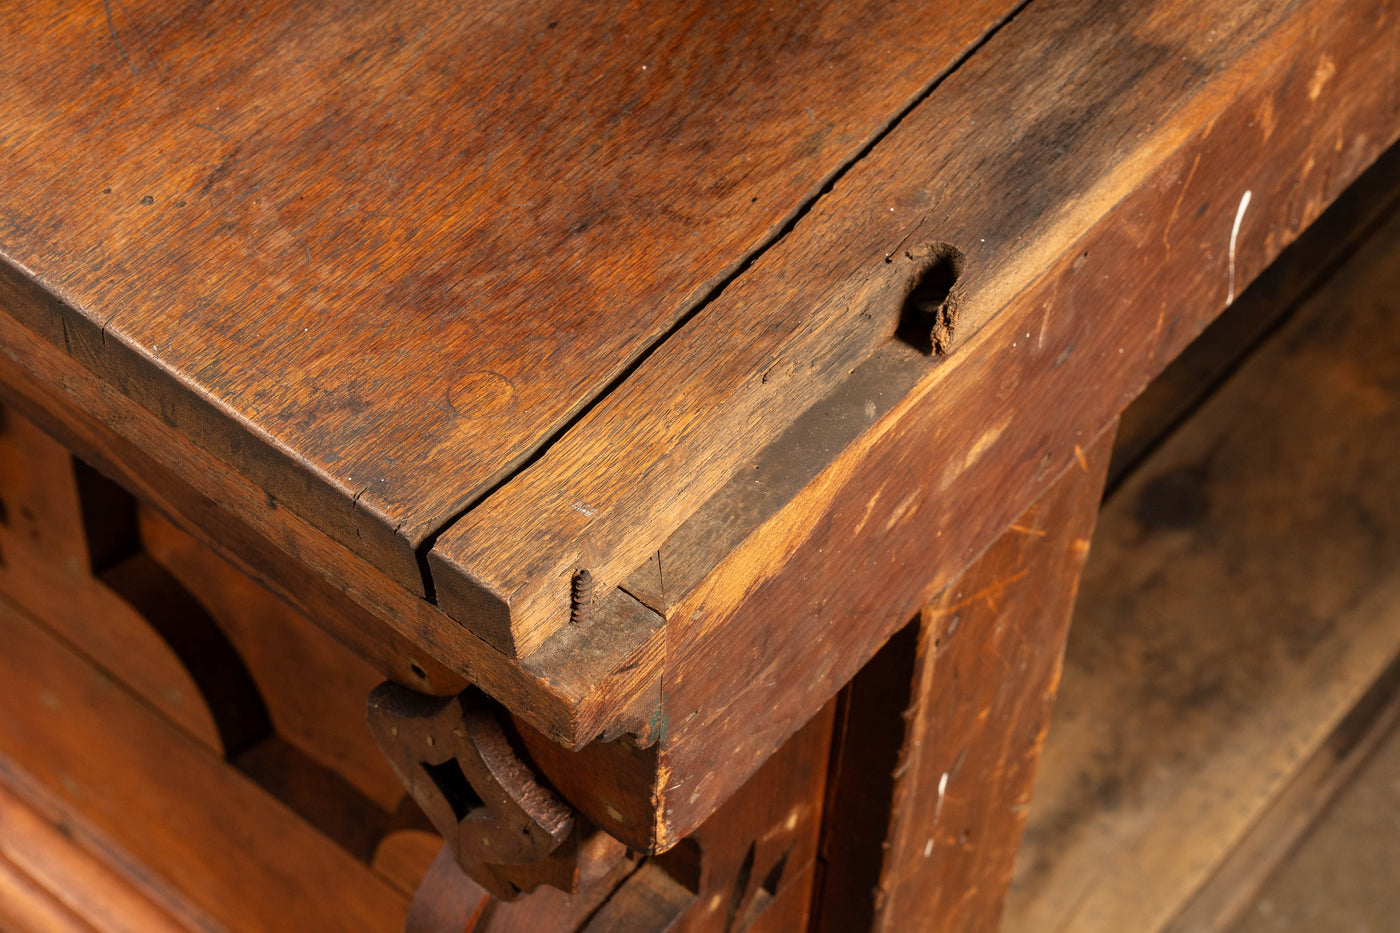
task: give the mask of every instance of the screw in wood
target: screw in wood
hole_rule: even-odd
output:
[[[593,581],[590,572],[586,569],[581,569],[573,574],[571,588],[571,604],[570,623],[576,625],[583,624],[587,622],[591,606],[593,591]]]

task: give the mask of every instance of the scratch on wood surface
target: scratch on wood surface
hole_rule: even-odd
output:
[[[1011,530],[1022,534],[1026,534],[1041,537],[1046,537],[1046,530],[1033,528],[1019,524],[1014,523],[1009,526]]]
[[[1085,454],[1081,446],[1077,444],[1073,446],[1076,460],[1081,469],[1086,473],[1090,472],[1090,467]]]
[[[117,33],[114,23],[111,5],[111,0],[104,0],[104,10],[109,33],[121,57],[133,74],[138,74],[139,70],[129,56]]]
[[[1199,165],[1203,154],[1198,152],[1190,170],[1182,183],[1178,197],[1169,215],[1162,234],[1162,241],[1166,254],[1170,256],[1171,248],[1169,235],[1187,191]]]
[[[983,600],[987,601],[990,609],[996,611],[996,605],[992,598],[1007,587],[1023,578],[1029,571],[1024,569],[1011,576],[992,584],[963,599],[942,609],[943,614],[951,613]]]
[[[935,827],[938,823],[945,799],[950,773],[944,772],[939,781],[937,793],[937,800],[932,822]],[[928,855],[928,848],[924,854]]]
[[[1250,202],[1252,194],[1251,190],[1246,190],[1242,197],[1234,220],[1229,243],[1229,286],[1227,300],[1227,305],[1232,304],[1235,296],[1236,262],[1236,250],[1238,234],[1241,227],[1243,218]]]

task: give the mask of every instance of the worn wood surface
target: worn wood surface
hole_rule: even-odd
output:
[[[1255,192],[1236,243],[1237,289],[1395,136],[1399,83],[1393,80],[1400,19],[1381,2],[1331,19],[1311,4],[1249,49],[1217,112],[1078,242],[1060,250],[1050,271],[929,372],[914,390],[850,444],[774,515],[731,547],[700,584],[678,598],[668,614],[658,798],[660,845],[689,831],[818,703],[824,703],[880,645],[1012,522],[1164,363],[1219,312],[1228,294],[1229,241],[1244,189]],[[1075,62],[1072,16],[1053,22],[1031,17],[1033,6],[973,57],[990,71],[1001,39],[1055,45]],[[1275,121],[1266,135],[1262,113],[1311,112],[1315,120]],[[1021,68],[1033,67],[1021,44],[1004,51]],[[970,72],[961,69],[928,98],[931,103]],[[1172,23],[1160,8],[1153,24]]]
[[[919,13],[938,27],[913,29],[878,3],[784,6],[684,3],[659,16],[646,6],[464,5],[430,0],[307,8],[285,0],[226,5],[129,0],[60,11],[35,3],[7,5],[0,28],[10,39],[0,80],[9,90],[0,120],[8,187],[0,201],[0,246],[12,276],[31,275],[64,303],[14,308],[27,322],[303,515],[413,589],[424,586],[413,550],[531,453],[763,243],[884,125],[1014,5],[934,3]]]
[[[1324,779],[1359,733],[1345,717],[1400,654],[1399,506],[1396,445],[1400,434],[1400,215],[1387,225],[1120,488],[1105,510],[1085,579],[1054,724],[1046,748],[1005,929],[1011,931],[1163,930],[1204,881],[1238,849],[1261,824],[1294,781]]]
[[[1301,299],[1325,281],[1383,222],[1400,197],[1400,146],[1392,146],[1246,288],[1235,302],[1155,378],[1122,414],[1108,477],[1110,492],[1174,428],[1214,391],[1233,370],[1296,309]]]
[[[787,204],[740,235],[723,264],[685,266],[725,239],[703,223],[694,253],[650,228],[604,212],[560,247],[546,232],[517,241],[550,261],[516,264],[490,282],[448,279],[464,256],[424,246],[502,191],[446,212],[421,195],[427,172],[392,175],[373,195],[399,199],[388,214],[355,216],[368,249],[392,244],[373,271],[332,207],[367,203],[359,159],[451,174],[460,157],[384,159],[407,139],[402,127],[370,126],[354,155],[300,144],[326,116],[363,129],[365,94],[460,90],[496,65],[399,75],[394,62],[449,62],[454,28],[482,11],[450,10],[438,28],[383,32],[373,54],[339,66],[374,79],[303,99],[284,81],[330,71],[326,48],[352,49],[368,25],[410,19],[414,8],[362,7],[341,27],[306,18],[303,46],[271,0],[241,34],[201,61],[179,37],[224,25],[218,5],[170,16],[147,3],[23,22],[29,41],[73,50],[61,67],[23,84],[25,124],[0,139],[20,160],[26,205],[3,211],[0,247],[13,262],[1,281],[4,391],[94,450],[90,459],[208,536],[401,683],[448,694],[464,674],[548,736],[574,748],[619,731],[647,732],[658,744],[626,786],[647,786],[643,849],[664,849],[705,820],[910,617],[1013,521],[1143,384],[1396,134],[1396,14],[1389,0],[1297,2],[1239,8],[1162,0],[1149,8],[1035,0],[925,97],[752,265],[702,306],[697,292],[777,230],[779,221],[884,123],[871,124],[790,193]],[[919,262],[951,262],[939,242],[958,248],[957,329],[937,313],[940,359],[889,337]],[[977,12],[925,35],[945,56],[907,42],[908,25],[870,17],[891,39],[871,59],[918,62],[918,79],[891,99],[908,102],[999,15]],[[475,376],[457,338],[497,332],[542,386],[576,389],[532,410],[528,390],[505,401]],[[623,364],[689,307],[700,308],[526,468],[436,539],[445,524],[601,388]],[[208,78],[232,63],[270,105],[211,113],[216,132],[173,161],[158,144],[192,134],[188,96],[217,105],[228,95]],[[210,266],[206,293],[194,297],[156,270],[189,270],[199,248],[222,237],[253,259]],[[61,173],[33,153],[70,137],[81,115],[105,164]],[[515,313],[522,297],[612,325],[584,335]],[[601,245],[639,259],[638,276],[568,251]],[[37,108],[86,65],[91,96],[69,94],[67,107]],[[673,303],[658,313],[614,290],[645,282]],[[432,588],[442,608],[416,596],[419,553],[431,545]],[[309,184],[316,159],[356,176],[356,185]],[[471,314],[458,300],[472,287],[513,314]],[[63,222],[32,206],[84,204],[79,196],[110,199]],[[222,161],[227,170],[200,199],[179,195]],[[535,349],[579,343],[556,371]],[[589,570],[595,601],[571,598],[579,570]],[[561,68],[533,62],[514,92]],[[568,302],[587,283],[611,303]],[[552,221],[569,207],[538,203],[523,207]],[[433,108],[397,110],[408,128]],[[464,397],[487,413],[461,418]],[[432,508],[407,504],[432,487]],[[635,766],[630,750],[604,768]],[[6,76],[35,70],[22,56]],[[791,166],[764,176],[785,186]]]
[[[640,617],[636,606],[619,599],[621,612],[595,611],[587,625],[570,626],[525,662],[507,659],[425,601],[392,584],[380,570],[345,551],[285,508],[253,513],[232,511],[241,498],[260,492],[154,414],[110,390],[91,372],[5,315],[0,315],[0,396],[72,450],[173,519],[186,531],[286,600],[391,679],[422,692],[451,696],[465,687],[464,674],[531,725],[567,746],[579,747],[618,725],[639,732],[637,709],[643,722],[655,713],[656,684],[664,654],[664,633],[659,630],[659,618]],[[178,472],[156,460],[151,452],[176,447],[196,468]]]
[[[1371,7],[1357,7],[1346,17],[1328,21],[1326,4],[1232,13],[1213,39],[1188,24],[1187,12],[1167,3],[1143,26],[1103,18],[1128,15],[1079,6],[1034,3],[928,97],[800,221],[792,233],[676,334],[626,382],[643,395],[645,386],[690,377],[691,365],[671,365],[687,358],[703,368],[706,357],[695,349],[725,344],[711,339],[723,321],[746,320],[744,346],[785,339],[784,360],[802,356],[803,340],[830,341],[829,325],[841,315],[813,312],[812,307],[831,308],[832,282],[883,264],[886,234],[872,235],[866,228],[875,221],[861,213],[850,225],[864,241],[883,244],[869,256],[830,246],[826,238],[844,236],[839,218],[878,203],[901,233],[938,227],[938,237],[957,239],[970,260],[964,277],[961,340],[985,317],[1007,318],[997,335],[974,339],[979,357],[1005,350],[1014,333],[1037,332],[1043,316],[1036,301],[1048,298],[1068,268],[1046,269],[1047,256],[1059,250],[1072,255],[1071,243],[1091,226],[1099,237],[1112,227],[1130,231],[1115,248],[1123,255],[1132,247],[1137,262],[1143,262],[1143,242],[1156,242],[1139,228],[1143,210],[1172,235],[1162,240],[1176,245],[1156,280],[1148,281],[1149,291],[1169,281],[1173,290],[1211,295],[1198,315],[1204,319],[1216,308],[1227,268],[1218,228],[1230,226],[1238,199],[1233,190],[1226,196],[1212,189],[1240,176],[1235,166],[1248,163],[1256,175],[1249,178],[1259,192],[1281,190],[1282,179],[1303,179],[1283,197],[1256,196],[1245,233],[1276,223],[1280,228],[1263,237],[1247,236],[1240,244],[1236,273],[1242,284],[1297,226],[1305,223],[1389,134],[1383,122],[1365,132],[1358,127],[1382,119],[1393,86],[1380,53],[1386,40],[1385,29],[1362,29],[1376,20]],[[549,642],[519,664],[506,664],[484,643],[472,637],[431,605],[393,587],[393,577],[348,553],[345,540],[322,532],[290,508],[274,509],[258,477],[221,469],[201,435],[169,411],[155,414],[123,395],[113,397],[80,348],[76,356],[57,349],[7,318],[8,392],[60,421],[111,462],[138,464],[136,483],[172,514],[188,517],[189,526],[219,529],[223,547],[285,595],[296,592],[299,605],[399,681],[432,692],[452,692],[451,675],[431,662],[438,657],[503,701],[528,722],[565,744],[577,746],[624,723],[650,720],[673,727],[687,721],[691,709],[672,702],[662,716],[637,716],[634,711],[649,704],[656,713],[660,669],[671,643],[672,664],[681,665],[731,613],[722,606],[699,628],[687,623],[683,632],[665,633],[658,624],[626,627],[619,633],[606,629],[580,641],[577,634]],[[606,440],[587,449],[616,452],[619,485],[649,496],[666,489],[665,509],[606,509],[596,517],[612,569],[590,560],[597,593],[606,594],[617,579],[661,550],[661,541],[637,542],[633,530],[646,525],[645,535],[659,535],[654,516],[664,514],[672,526],[687,512],[712,500],[723,515],[733,491],[722,488],[733,467],[762,443],[769,427],[757,424],[741,432],[711,431],[718,456],[708,468],[690,471],[685,485],[676,484],[677,471],[699,463],[698,442],[714,426],[706,418],[676,417],[671,424],[685,426],[697,445],[681,444],[661,472],[649,473],[647,483],[632,483],[622,474],[647,458],[633,458],[619,437],[593,431],[594,421],[626,411],[655,412],[665,406],[634,405],[616,391],[617,402],[606,401],[564,437],[536,467],[573,459],[566,449],[576,439],[597,436]],[[789,521],[821,512],[810,502],[796,506],[796,492],[830,456],[824,454],[797,458],[808,471],[787,479],[784,493],[753,506],[740,491],[737,514],[749,517],[718,538],[718,549],[682,554],[676,565],[694,567],[697,578],[743,573],[767,566],[750,558],[719,568],[716,556],[737,545],[778,508],[787,503]],[[1095,58],[1091,35],[1133,34],[1145,50],[1180,46],[1195,55],[1192,67],[1209,62],[1215,77],[1188,81],[1177,57],[1146,54],[1141,75],[1112,77],[1093,68],[1108,54]],[[831,259],[782,306],[793,312],[760,311],[789,316],[771,336],[755,342],[749,338],[766,332],[749,310],[767,307],[755,298],[775,279],[772,270],[788,267],[787,259],[807,249]],[[916,435],[913,400],[946,394],[947,382],[979,379],[982,368],[951,365],[965,353],[958,351],[950,361],[917,372],[919,389],[885,421],[900,426],[893,434]],[[1130,393],[1198,325],[1167,322],[1158,347],[1126,346],[1121,392]],[[876,354],[889,371],[872,369],[867,373],[882,386],[876,414],[906,393],[898,380],[912,376],[902,365],[922,366],[924,362],[895,354]],[[847,677],[887,634],[929,592],[919,592],[871,627],[869,638],[850,652],[853,661],[840,672]],[[1101,286],[1098,293],[1080,291],[1086,306],[1119,309],[1107,296],[1116,275],[1094,271],[1115,269],[1117,261],[1097,250],[1078,287],[1091,278]],[[782,405],[764,405],[776,425],[792,418],[791,407],[806,405],[821,386],[795,377],[783,378]],[[568,586],[578,562],[570,558],[559,564],[559,574],[542,573],[536,578],[560,589],[547,601],[560,618],[568,616]],[[868,431],[864,444],[848,443],[847,478],[870,475],[871,457],[879,446]],[[4,301],[12,316],[44,299],[22,282],[7,281]],[[899,175],[886,169],[896,161],[905,166],[928,166],[927,177],[909,179],[905,187],[877,188],[872,179]],[[725,402],[734,386],[726,382],[719,393],[678,392],[696,405],[722,404],[727,418],[742,407]],[[1062,123],[1075,129],[1067,135],[1080,147],[1103,147],[1060,154],[1075,159],[1072,172],[1054,153],[1060,141],[1051,130]],[[1182,96],[1164,117],[1153,113],[1150,89],[1183,88]],[[990,128],[973,114],[988,109],[1025,116]],[[1260,114],[1281,112],[1287,106],[1310,114],[1310,120],[1261,122]],[[921,191],[981,191],[978,198],[948,197],[930,207]],[[771,748],[803,718],[797,715],[757,740]],[[1068,112],[1068,87],[1105,103]],[[1010,164],[995,153],[1025,151],[1014,170],[992,178],[995,167]],[[1316,67],[1292,70],[1262,63],[1291,61],[1290,56],[1310,56]],[[191,490],[183,482],[158,483],[141,477],[176,476],[169,464],[181,464]],[[687,597],[691,614],[698,608],[692,586],[666,598],[680,615],[677,599]],[[1027,190],[1045,191],[1045,204],[1025,215]],[[925,132],[934,122],[967,130],[961,136]],[[1008,306],[1004,292],[1019,283],[1033,288]],[[565,526],[558,525],[559,534],[573,541],[595,540]],[[1026,231],[1018,248],[1012,235],[982,236],[1018,227]],[[899,504],[916,484],[910,481],[885,501]],[[820,676],[813,679],[824,701],[835,685]],[[1104,211],[1136,186],[1135,202]],[[1067,463],[1071,445],[1055,443],[1055,456]],[[943,418],[944,405],[925,413],[924,436],[930,419]],[[697,813],[709,810],[721,795],[706,795]],[[988,87],[1026,96],[1006,102]],[[739,755],[745,774],[760,757]],[[1200,218],[1185,206],[1189,199],[1198,211],[1203,203],[1212,205]],[[582,514],[560,501],[569,522]],[[1074,311],[1080,325],[1087,328],[1089,311]],[[1016,75],[1033,70],[1038,80],[1029,83]],[[1135,132],[1151,114],[1151,132]],[[100,420],[119,428],[116,436],[96,423]],[[1023,503],[1008,507],[1001,519],[1008,520]],[[47,309],[60,320],[65,312],[52,303]],[[71,333],[70,347],[82,344],[82,334]],[[795,553],[791,567],[813,558]],[[603,526],[625,530],[624,542]],[[985,282],[1008,283],[1005,289],[983,287]],[[841,367],[818,367],[826,378]],[[993,519],[977,534],[993,534]],[[1048,207],[1054,196],[1062,198],[1060,208]],[[739,313],[729,309],[739,300],[746,302]],[[768,372],[766,361],[749,372]],[[1056,60],[1081,66],[1055,68]],[[1236,141],[1230,148],[1219,141],[1228,136]],[[653,579],[665,583],[664,567]],[[804,715],[818,704],[805,701]],[[886,521],[894,512],[880,505]],[[840,353],[852,349],[838,340]],[[995,415],[983,424],[1000,424]],[[503,563],[511,562],[503,546]],[[1196,132],[1209,123],[1210,132]]]
[[[911,693],[898,730],[882,731],[898,753],[892,772],[871,777],[880,805],[860,807],[877,829],[833,822],[828,829],[841,834],[825,840],[829,868],[864,859],[879,865],[872,897],[854,886],[871,880],[866,872],[827,871],[821,898],[822,930],[995,931],[1020,839],[1039,752],[1050,717],[1079,576],[1097,514],[1112,441],[1111,429],[1089,446],[1083,463],[1072,466],[971,567],[922,611],[915,638]],[[848,794],[858,799],[871,791],[861,782],[884,757],[863,734],[841,761],[830,806],[839,813]],[[858,678],[851,691],[858,707],[862,693],[887,687],[877,681]],[[852,723],[852,729],[880,730],[878,723]]]
[[[817,864],[818,842],[825,813],[834,709],[833,703],[806,724],[693,835],[667,853],[639,861],[629,858],[579,880],[578,892],[570,894],[545,886],[507,902],[487,898],[486,890],[461,874],[444,850],[435,862],[410,911],[409,933],[506,933],[545,930],[584,933],[662,931],[781,933],[807,928]]]
[[[1144,6],[1058,0],[1031,3],[923,100],[780,241],[529,467],[441,535],[430,556],[441,604],[496,643],[524,652],[569,618],[569,579],[582,567],[605,589],[658,552],[668,604],[683,603],[688,580],[674,586],[667,528],[653,516],[692,514],[731,479],[755,470],[755,458],[814,402],[852,380],[873,406],[855,405],[848,430],[807,456],[826,459],[901,400],[928,399],[925,411],[947,417],[949,384],[969,375],[953,361],[938,365],[890,341],[916,260],[933,244],[949,243],[963,254],[954,360],[991,352],[985,341],[966,340],[990,322],[1025,354],[1038,354],[1067,315],[1054,286],[1065,265],[1085,255],[1079,282],[1105,285],[1093,299],[1094,326],[1117,335],[1129,356],[1112,364],[1131,376],[1135,391],[1396,135],[1399,90],[1390,4],[1161,2]],[[1127,269],[1099,237],[1131,242],[1134,289],[1122,288]],[[1232,226],[1245,190],[1255,196],[1234,255],[1227,255]],[[1155,265],[1173,270],[1164,307],[1147,272]],[[879,368],[880,394],[858,384],[869,368]],[[750,520],[720,543],[734,543],[755,524]]]

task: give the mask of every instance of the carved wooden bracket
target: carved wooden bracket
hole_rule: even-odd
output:
[[[370,693],[368,726],[406,789],[441,834],[461,869],[496,897],[507,901],[544,883],[572,892],[583,877],[597,871],[596,861],[620,858],[624,849],[576,819],[571,809],[539,782],[530,767],[517,756],[490,702],[473,690],[448,699],[423,695],[388,682]]]

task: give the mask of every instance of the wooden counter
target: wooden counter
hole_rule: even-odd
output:
[[[1392,0],[1130,5],[1072,0],[984,4],[618,5],[111,1],[79,5],[21,2],[0,9],[0,396],[6,404],[2,663],[12,669],[0,773],[37,820],[75,820],[157,904],[234,929],[462,929],[797,929],[992,929],[999,913],[1118,412],[1400,133],[1400,12]],[[899,631],[917,667],[877,697],[840,691]],[[875,903],[864,892],[850,831],[888,841]],[[874,767],[897,804],[868,809]]]

